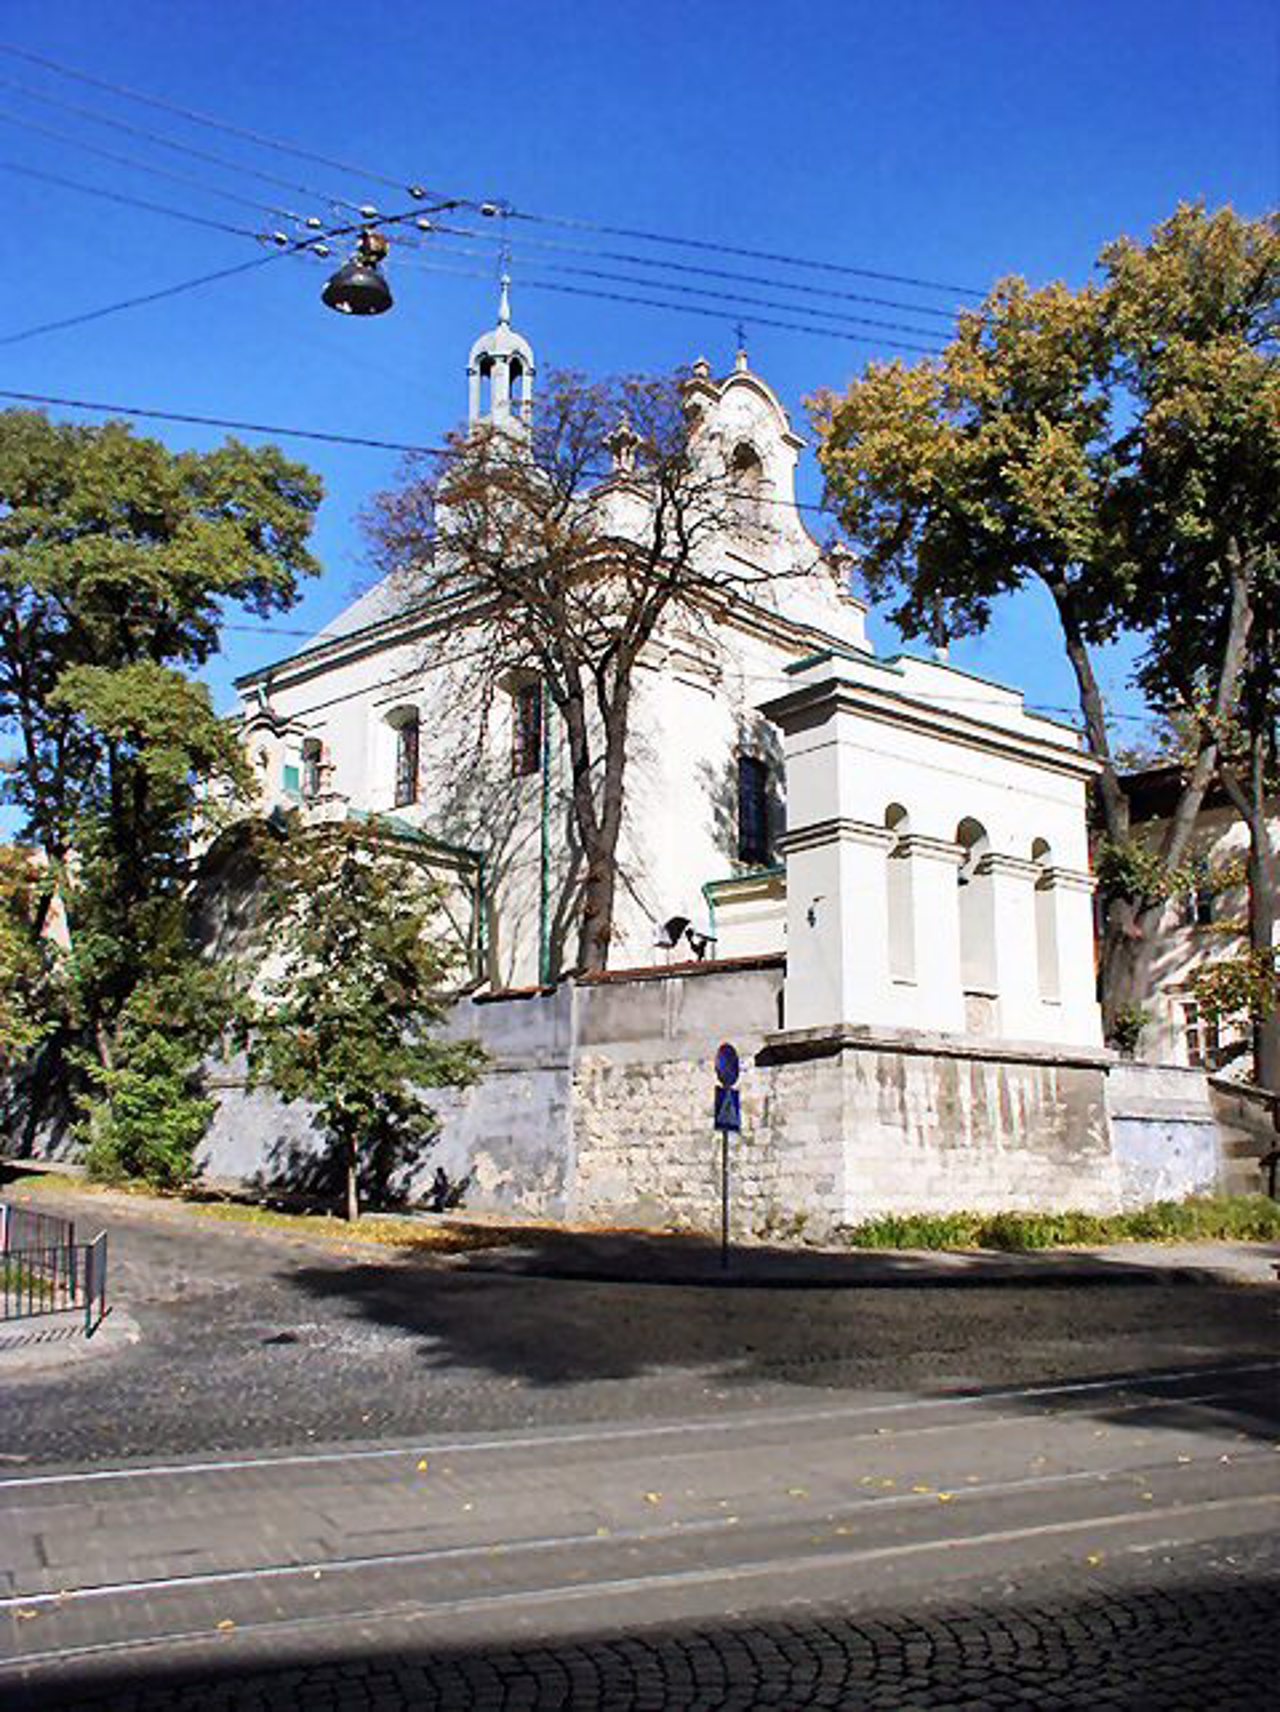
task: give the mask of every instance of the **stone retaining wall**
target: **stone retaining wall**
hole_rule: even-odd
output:
[[[609,975],[539,992],[463,1001],[454,1015],[453,1032],[481,1039],[493,1066],[476,1088],[437,1095],[442,1136],[410,1174],[410,1191],[425,1194],[439,1169],[462,1194],[461,1209],[570,1220],[714,1228],[720,1209],[719,1144],[712,1126],[713,1056],[720,1040],[731,1039],[742,1057],[743,1133],[731,1140],[733,1226],[737,1233],[818,1236],[882,1213],[1075,1208],[1103,1211],[1213,1190],[1227,1181],[1227,1141],[1203,1076],[1193,1072],[1117,1062],[1104,1053],[864,1028],[780,1032],[781,959]],[[306,1112],[244,1090],[233,1071],[220,1076],[220,1109],[205,1150],[209,1175],[269,1180],[303,1172],[314,1141]]]

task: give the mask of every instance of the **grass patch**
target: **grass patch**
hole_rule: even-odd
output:
[[[47,1302],[53,1298],[54,1290],[49,1281],[29,1265],[24,1264],[20,1255],[0,1257],[0,1289],[15,1302]]]
[[[1013,1212],[885,1215],[846,1229],[841,1236],[850,1247],[874,1249],[986,1249],[1021,1252],[1067,1247],[1088,1247],[1127,1242],[1181,1242],[1215,1240],[1254,1241],[1280,1240],[1280,1204],[1262,1196],[1215,1197],[1162,1202],[1134,1211],[1104,1216],[1080,1212],[1038,1213]]]
[[[189,1209],[204,1217],[253,1226],[271,1228],[334,1241],[356,1240],[400,1248],[418,1248],[441,1252],[456,1252],[528,1241],[529,1227],[473,1225],[463,1222],[431,1223],[407,1217],[363,1217],[353,1222],[328,1214],[298,1213],[235,1202],[188,1202]]]

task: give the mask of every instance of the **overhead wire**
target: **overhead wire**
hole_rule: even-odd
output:
[[[152,143],[158,146],[292,192],[318,202],[330,202],[358,213],[361,205],[342,197],[328,197],[312,188],[241,162],[236,162],[106,114],[35,91],[10,79],[0,78],[0,87],[14,91],[31,100],[75,115],[94,123]]]
[[[260,235],[249,228],[234,226],[227,222],[218,220],[119,191],[91,185],[21,163],[0,159],[0,169],[81,193],[151,212],[238,237],[256,238]]]
[[[650,307],[682,314],[698,315],[726,323],[742,318],[727,310],[545,280],[522,273],[521,288],[565,294],[624,304]],[[897,337],[879,338],[834,327],[823,327],[753,313],[749,318],[754,327],[764,327],[892,348],[926,356],[938,356],[938,348],[915,344]],[[490,279],[491,273],[422,260],[415,264],[425,271],[467,278]]]
[[[887,298],[861,292],[780,279],[775,276],[737,273],[732,270],[672,261],[668,259],[531,237],[523,237],[507,245],[514,257],[528,248],[620,262],[673,273],[689,274],[737,283],[765,286],[798,294],[901,310],[951,321],[959,312],[899,298]],[[463,228],[434,223],[432,233],[446,238],[463,237],[503,247],[503,241],[481,227]]]
[[[663,290],[676,294],[707,298],[748,308],[761,307],[806,315],[844,324],[906,333],[923,338],[938,337],[941,330],[852,314],[846,311],[799,305],[776,300],[663,280],[652,280],[629,274],[562,263],[552,264],[553,271],[569,275]],[[453,252],[489,259],[487,251],[455,247]],[[454,234],[446,233],[446,240]],[[528,277],[522,273],[522,282]]]
[[[836,275],[873,280],[981,300],[985,294],[981,289],[956,283],[728,243],[520,208],[507,201],[456,195],[453,200],[503,213],[508,219],[654,244],[721,254]],[[0,42],[0,52],[73,80],[271,150],[402,191],[422,188],[399,179],[258,132],[84,71],[12,43]],[[424,194],[445,195],[432,190]]]
[[[258,268],[284,256],[295,256],[313,251],[315,245],[362,229],[367,222],[362,221],[313,232],[296,240],[279,243],[268,253],[238,264],[75,315],[24,329],[14,334],[0,335],[0,346],[16,344],[40,335],[84,324],[124,311],[182,294]],[[391,225],[421,217],[419,210],[415,208],[397,214],[380,216],[380,224]],[[263,235],[240,229],[226,228],[261,241]],[[159,212],[175,212],[155,205]],[[110,192],[94,192],[112,197]]]
[[[128,154],[122,154],[69,133],[0,108],[0,122],[67,144],[80,151],[109,161],[116,164],[176,183],[204,194],[286,219],[298,218],[295,212],[281,206],[253,200],[238,193]]]

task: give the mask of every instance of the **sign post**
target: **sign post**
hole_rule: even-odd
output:
[[[714,1090],[713,1117],[714,1128],[719,1132],[721,1147],[721,1270],[727,1270],[729,1265],[730,1199],[729,1184],[729,1135],[741,1131],[741,1097],[737,1086],[740,1070],[739,1054],[730,1043],[724,1042],[717,1050],[715,1061],[716,1085]]]

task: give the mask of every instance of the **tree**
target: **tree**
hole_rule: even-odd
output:
[[[1109,306],[1121,380],[1140,410],[1116,488],[1122,575],[1133,592],[1125,616],[1149,638],[1138,679],[1153,704],[1209,737],[1218,780],[1248,829],[1248,949],[1231,980],[1225,968],[1204,990],[1211,1005],[1237,991],[1254,1021],[1254,1075],[1262,1085],[1280,1090],[1280,1019],[1274,999],[1278,866],[1267,813],[1280,784],[1277,732],[1280,721],[1280,457],[1280,216],[1256,223],[1184,206],[1143,247],[1126,239],[1108,248]],[[1237,652],[1240,663],[1232,701],[1215,693],[1215,663]]]
[[[117,422],[94,428],[55,424],[35,412],[8,412],[0,420],[0,731],[14,745],[3,792],[23,813],[22,837],[43,855],[33,928],[38,941],[55,891],[66,904],[71,944],[58,1023],[79,1049],[72,1056],[89,1078],[90,1128],[103,1158],[106,1134],[124,1134],[100,1105],[125,1098],[125,1075],[159,1073],[152,1036],[161,1028],[173,1049],[155,1102],[162,1105],[179,1081],[187,1087],[207,1040],[216,986],[198,965],[186,923],[194,831],[215,821],[220,797],[232,801],[248,780],[236,734],[215,715],[207,691],[188,676],[215,651],[225,602],[265,615],[288,605],[315,564],[305,547],[321,490],[317,478],[270,447],[251,450],[233,441],[210,453],[174,453]]]
[[[978,310],[965,314],[943,356],[917,365],[874,364],[843,398],[823,395],[814,404],[829,500],[862,553],[862,568],[873,595],[897,594],[895,620],[906,635],[942,639],[983,630],[1000,596],[1038,581],[1052,597],[1077,683],[1087,744],[1102,763],[1096,797],[1105,839],[1098,866],[1106,909],[1101,992],[1109,1035],[1137,998],[1137,950],[1170,890],[1177,889],[1198,810],[1222,760],[1224,735],[1255,672],[1249,642],[1263,588],[1274,584],[1275,467],[1249,447],[1258,416],[1270,409],[1280,237],[1275,223],[1184,207],[1144,247],[1125,242],[1103,251],[1104,282],[1073,292],[1058,284],[1035,292],[1020,279],[1002,281]],[[1129,803],[1115,759],[1090,650],[1127,626],[1147,635],[1143,685],[1160,710],[1189,722],[1195,740],[1181,797],[1155,858],[1131,838]],[[1194,697],[1179,665],[1189,627],[1195,629]],[[1226,527],[1210,523],[1210,508],[1229,499]],[[1244,407],[1254,384],[1264,384],[1257,409]]]
[[[36,901],[41,889],[30,852],[7,846],[0,849],[0,1075],[12,1072],[23,1064],[51,1027],[50,1015],[57,976],[50,947],[35,933]]]
[[[437,893],[416,864],[391,852],[374,828],[340,826],[307,833],[292,822],[278,847],[264,846],[262,997],[249,1008],[244,1030],[253,1078],[267,1078],[283,1099],[311,1101],[341,1172],[345,1217],[359,1217],[361,1168],[384,1177],[391,1162],[421,1149],[436,1134],[437,1120],[423,1090],[468,1085],[480,1074],[485,1055],[475,1043],[437,1038],[426,1032],[445,1018],[450,1007],[445,985],[455,961],[440,939]]]
[[[783,574],[813,571],[812,562],[783,571],[766,555],[730,556],[712,551],[734,526],[766,538],[777,532],[763,505],[745,522],[745,474],[735,463],[736,446],[700,418],[681,380],[630,379],[592,384],[575,375],[552,376],[531,429],[480,428],[452,436],[441,458],[411,460],[400,486],[377,497],[365,520],[378,566],[398,579],[406,608],[430,602],[440,617],[441,659],[472,662],[466,697],[481,707],[504,676],[530,675],[540,681],[563,726],[571,776],[571,807],[580,871],[577,965],[591,972],[606,967],[613,931],[636,666],[663,626],[677,616],[707,626],[737,598]]]

